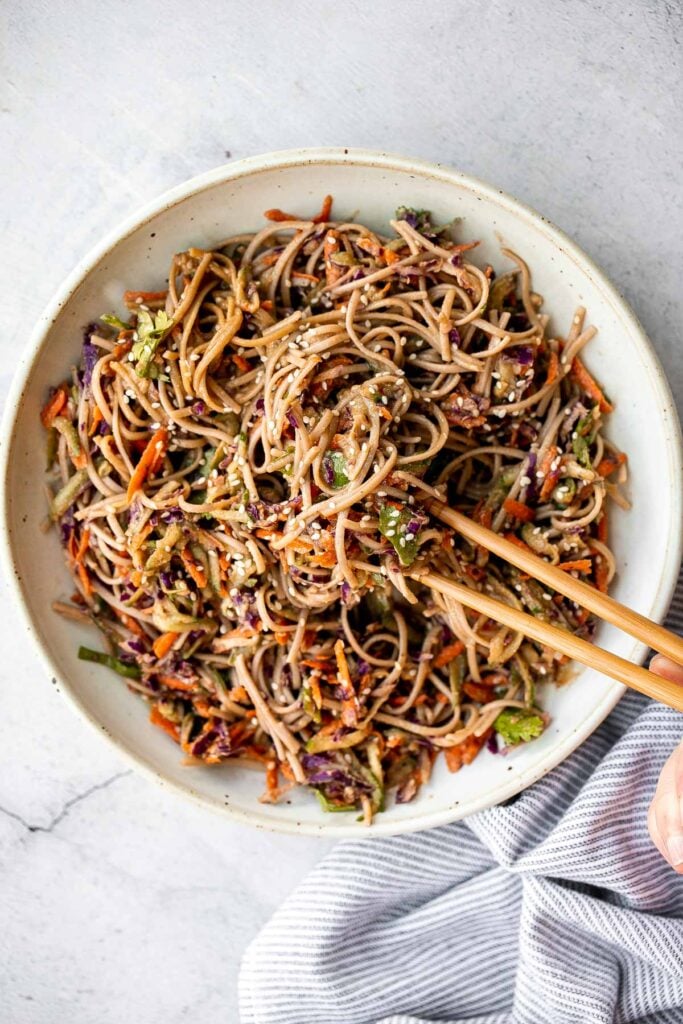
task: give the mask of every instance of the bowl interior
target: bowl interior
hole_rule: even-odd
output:
[[[262,227],[262,211],[274,205],[311,215],[325,194],[333,193],[335,217],[356,218],[380,230],[401,204],[430,209],[440,222],[462,217],[462,239],[481,238],[478,258],[505,267],[499,248],[501,238],[530,263],[535,289],[543,294],[553,327],[564,334],[577,305],[584,305],[599,331],[585,358],[617,405],[607,432],[629,456],[632,511],[613,510],[610,538],[620,569],[612,592],[617,599],[648,615],[663,615],[678,564],[680,517],[679,427],[662,372],[639,327],[617,295],[590,263],[546,222],[498,192],[449,171],[382,157],[343,153],[248,161],[214,172],[187,194],[162,203],[99,256],[39,328],[35,357],[26,359],[21,388],[6,433],[6,524],[11,558],[30,621],[30,628],[67,693],[92,722],[139,762],[163,779],[211,805],[265,827],[332,834],[358,833],[354,816],[324,814],[309,793],[293,793],[283,805],[261,805],[262,773],[229,765],[217,768],[183,767],[177,746],[148,723],[146,706],[106,669],[77,661],[78,643],[98,644],[98,634],[65,621],[51,611],[51,602],[72,592],[56,535],[41,532],[45,509],[40,482],[44,469],[44,438],[38,415],[48,389],[79,357],[83,325],[107,311],[119,311],[124,288],[155,289],[166,279],[171,254],[192,245],[209,246],[234,233]],[[484,752],[471,767],[451,776],[439,759],[433,779],[413,804],[393,806],[378,818],[372,835],[437,825],[508,797],[557,764],[599,723],[618,698],[622,688],[591,670],[582,670],[570,684],[542,695],[553,722],[541,740],[505,758]],[[611,627],[601,627],[598,641],[626,658],[642,658],[643,647]]]

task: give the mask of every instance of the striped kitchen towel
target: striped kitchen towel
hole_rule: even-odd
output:
[[[288,899],[247,950],[240,973],[241,1024],[422,1024],[427,1021],[457,1024],[683,1023],[683,879],[666,864],[648,838],[646,817],[660,770],[681,737],[683,722],[678,714],[629,692],[601,727],[556,770],[504,806],[491,808],[453,825],[401,837],[340,843]],[[683,590],[680,585],[667,623],[683,633]]]

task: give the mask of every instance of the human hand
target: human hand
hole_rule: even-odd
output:
[[[648,826],[651,838],[661,854],[679,874],[683,874],[683,742],[681,742],[668,759],[662,770],[654,797],[650,806],[648,816]],[[650,665],[650,669],[657,674],[683,686],[683,668],[661,655],[656,655]]]

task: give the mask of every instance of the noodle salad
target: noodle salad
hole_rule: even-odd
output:
[[[590,640],[595,622],[578,606],[456,534],[429,513],[435,497],[604,591],[616,570],[607,537],[606,502],[625,504],[626,458],[602,434],[611,402],[582,362],[582,349],[595,332],[579,308],[564,334],[553,333],[525,261],[503,248],[504,271],[472,262],[477,241],[457,241],[457,225],[436,228],[428,212],[400,207],[385,236],[359,223],[334,221],[328,196],[319,215],[308,219],[269,209],[263,230],[230,238],[210,250],[192,248],[173,256],[165,289],[125,292],[123,315],[108,313],[86,328],[80,366],[52,391],[41,415],[47,434],[50,511],[78,589],[70,600],[53,605],[64,616],[98,626],[107,650],[80,649],[79,657],[111,667],[149,706],[151,722],[179,745],[189,764],[216,765],[234,759],[259,762],[265,770],[264,801],[276,801],[293,786],[308,786],[328,811],[355,811],[369,824],[390,792],[399,803],[413,800],[441,751],[451,772],[471,763],[484,746],[496,754],[539,737],[548,724],[536,687],[559,680],[565,658],[415,581],[423,566]]]

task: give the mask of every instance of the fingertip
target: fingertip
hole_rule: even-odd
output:
[[[683,667],[677,664],[668,658],[660,654],[656,654],[650,663],[649,667],[652,672],[661,676],[671,681],[683,686]]]

